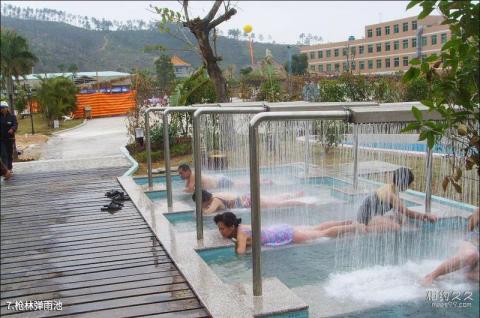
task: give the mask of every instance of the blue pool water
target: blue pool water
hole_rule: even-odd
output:
[[[146,177],[137,177],[133,180],[139,185],[144,185],[148,184],[148,178]],[[157,177],[153,177],[153,183],[156,184],[165,184],[166,177],[164,176],[155,176]],[[179,175],[172,175],[172,183],[182,183],[184,182],[180,177]]]
[[[427,150],[427,145],[423,143],[388,143],[374,142],[372,143],[360,143],[359,145],[360,147],[373,148],[384,149],[401,150],[405,151],[424,152]],[[438,153],[443,154],[452,153],[452,149],[443,145],[435,145],[432,149],[434,153]],[[350,142],[345,144],[351,144]]]
[[[337,240],[326,239],[307,244],[294,245],[278,248],[270,248],[262,249],[262,277],[276,277],[307,303],[310,308],[310,317],[332,316],[349,317],[479,317],[479,300],[478,285],[467,282],[462,275],[453,275],[433,286],[430,290],[472,292],[472,300],[469,308],[454,308],[446,309],[432,308],[431,302],[426,299],[428,289],[421,287],[418,283],[423,276],[437,266],[445,255],[440,255],[439,260],[428,253],[430,244],[448,244],[442,236],[451,237],[465,226],[465,219],[442,220],[435,228],[427,226],[422,231],[404,232],[400,234],[403,243],[398,252],[410,260],[405,263],[392,263],[381,266],[376,265],[373,259],[360,268],[352,268],[350,262],[336,262],[334,255],[341,249],[348,249],[344,253],[359,253],[354,249],[360,245],[364,246],[376,239],[380,244],[376,247],[387,252],[393,249],[391,242],[386,242],[382,236],[376,235],[356,238],[357,244],[348,245],[347,238]],[[209,264],[219,277],[227,283],[244,282],[251,282],[251,255],[237,256],[232,247],[199,251],[199,255]],[[417,255],[419,250],[424,251]]]

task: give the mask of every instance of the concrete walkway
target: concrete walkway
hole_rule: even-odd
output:
[[[80,127],[53,135],[44,146],[39,160],[37,161],[14,163],[14,173],[20,173],[58,171],[64,170],[105,168],[109,167],[130,166],[131,164],[121,151],[120,148],[126,146],[128,139],[126,124],[126,116],[121,117],[115,117],[95,119],[90,120]]]
[[[75,159],[110,156],[120,154],[119,148],[126,145],[128,141],[126,122],[126,117],[115,117],[94,119],[87,121],[87,123],[81,127],[52,136],[49,140],[40,158],[41,160],[50,159]]]

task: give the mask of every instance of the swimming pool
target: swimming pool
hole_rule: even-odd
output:
[[[377,240],[383,251],[393,250],[393,240],[386,241],[379,235],[355,237],[356,244],[348,244],[351,238],[337,239],[323,239],[307,244],[294,245],[278,248],[262,248],[262,269],[263,277],[276,277],[308,304],[310,317],[336,316],[347,317],[478,317],[478,287],[465,281],[461,275],[454,275],[443,281],[434,290],[473,292],[471,307],[448,311],[432,308],[431,302],[426,301],[427,289],[419,286],[418,282],[424,274],[433,269],[448,252],[433,259],[427,249],[433,243],[448,246],[447,240],[457,236],[457,230],[465,226],[465,221],[456,221],[446,225],[439,224],[437,230],[428,225],[421,231],[408,231],[398,234],[404,243],[399,253],[410,260],[405,263],[396,263],[392,257],[386,265],[379,266],[373,258],[358,267],[352,267],[352,262],[338,260],[334,255],[343,249],[345,254],[358,254],[357,246],[371,244],[372,240]],[[232,247],[197,251],[223,281],[228,284],[251,281],[251,255],[237,256]]]

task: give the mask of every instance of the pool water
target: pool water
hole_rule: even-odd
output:
[[[393,250],[393,240],[389,242],[379,235],[371,235],[355,237],[355,244],[348,244],[353,238],[331,239],[326,238],[305,244],[293,245],[277,248],[262,248],[262,269],[263,277],[277,277],[310,306],[310,317],[330,316],[353,317],[478,317],[479,294],[477,285],[465,281],[462,275],[451,274],[428,289],[421,287],[418,283],[424,275],[433,270],[454,247],[449,245],[448,239],[454,237],[461,238],[456,234],[466,223],[462,221],[455,220],[433,226],[425,226],[422,231],[405,231],[399,234],[403,243],[398,253],[402,255],[403,262],[395,262],[395,258],[388,259],[384,265],[374,265],[378,261],[368,255],[368,251],[354,250],[360,245],[369,245],[374,239],[379,243],[375,246],[383,251]],[[251,282],[251,254],[237,256],[232,247],[199,251],[200,255],[225,283]],[[432,303],[425,299],[428,290],[444,291],[473,292],[471,308],[432,309]],[[436,257],[429,255],[429,248],[432,244],[450,246],[443,254]],[[360,267],[349,259],[343,260],[333,256],[337,253],[366,259]],[[357,254],[366,252],[365,256]]]

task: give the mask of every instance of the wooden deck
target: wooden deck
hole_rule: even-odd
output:
[[[15,175],[14,179],[1,187],[1,317],[42,317],[49,316],[102,317],[210,317],[207,312],[131,202],[127,201],[123,209],[113,214],[100,211],[101,206],[110,202],[103,194],[110,189],[121,189],[115,177],[122,174],[126,168],[103,169]],[[59,301],[63,310],[31,310],[32,306],[57,307]],[[18,308],[31,308],[27,311],[14,311],[16,301]]]

